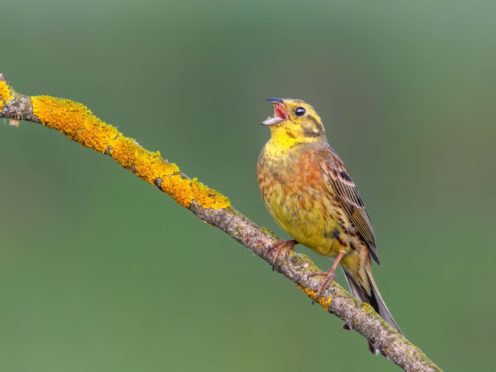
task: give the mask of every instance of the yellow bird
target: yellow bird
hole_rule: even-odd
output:
[[[383,319],[399,331],[398,327],[382,298],[372,275],[371,266],[371,257],[379,264],[377,253],[374,232],[363,202],[353,181],[339,156],[333,150],[327,140],[322,120],[313,107],[302,100],[271,98],[274,110],[274,114],[262,123],[270,129],[271,137],[264,147],[259,157],[257,171],[259,187],[266,206],[273,218],[294,240],[280,241],[273,247],[276,264],[281,251],[293,249],[296,243],[300,243],[322,255],[335,257],[334,263],[328,271],[317,294],[317,298],[335,277],[336,267],[341,264],[351,291],[359,299],[369,304],[380,314]]]

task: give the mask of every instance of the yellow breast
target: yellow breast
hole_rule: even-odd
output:
[[[259,185],[266,207],[277,223],[298,242],[324,255],[334,256],[340,251],[349,251],[349,246],[343,228],[338,221],[341,213],[339,205],[334,199],[325,186],[318,159],[312,153],[312,146],[308,145],[286,149],[274,145],[269,141],[260,155],[258,165],[258,177]]]

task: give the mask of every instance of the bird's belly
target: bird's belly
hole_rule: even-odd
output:
[[[348,251],[347,247],[348,245],[344,239],[343,229],[334,217],[334,208],[330,201],[323,195],[319,194],[317,190],[309,188],[295,192],[288,192],[288,188],[283,189],[280,185],[273,185],[274,189],[269,194],[265,195],[265,201],[270,212],[278,224],[289,234],[300,243],[323,255],[330,256],[335,256],[341,251]]]

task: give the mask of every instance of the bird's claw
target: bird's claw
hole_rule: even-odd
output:
[[[332,281],[334,281],[335,277],[335,273],[333,272],[323,273],[325,272],[316,272],[309,275],[314,276],[321,275],[325,275],[325,277],[320,286],[315,296],[312,301],[312,305],[316,303],[321,297],[324,291]]]
[[[279,260],[280,256],[284,250],[286,259],[290,251],[292,251],[297,243],[297,241],[293,240],[279,240],[273,245],[268,248],[266,252],[266,256],[269,257],[273,254],[274,258],[272,262],[272,270],[274,271],[276,267]],[[275,250],[275,253],[271,253],[274,252]]]
[[[312,304],[314,304],[321,297],[323,292],[325,288],[327,288],[330,283],[335,280],[335,275],[337,267],[344,256],[346,252],[339,252],[333,264],[330,269],[329,269],[325,275],[325,277],[320,286],[314,298],[313,299]]]

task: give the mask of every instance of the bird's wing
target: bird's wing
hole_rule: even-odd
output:
[[[355,184],[349,174],[343,162],[331,148],[326,148],[321,166],[326,181],[332,188],[331,192],[336,196],[351,222],[360,234],[367,244],[370,252],[375,261],[379,263],[376,247],[375,236],[369,217]]]

